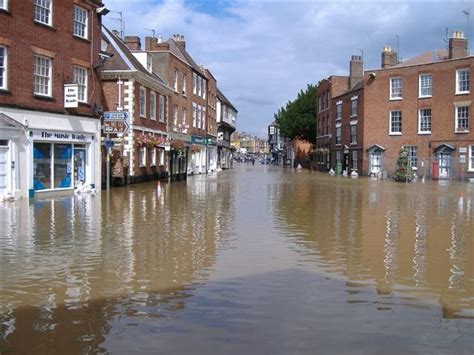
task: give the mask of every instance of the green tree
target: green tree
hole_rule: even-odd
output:
[[[316,141],[316,86],[312,85],[308,85],[306,89],[299,92],[296,99],[287,103],[285,107],[280,108],[274,116],[276,121],[279,126],[281,135],[287,138],[292,139],[298,138],[309,142],[315,145]]]
[[[402,182],[409,182],[413,180],[413,173],[410,164],[409,165],[408,153],[404,147],[402,147],[399,153],[399,156],[397,160],[397,165],[395,173],[393,174],[393,178],[395,181]]]

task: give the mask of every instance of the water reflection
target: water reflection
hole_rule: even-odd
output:
[[[233,208],[230,189],[226,186],[195,179],[193,184],[145,184],[114,190],[112,194],[90,195],[16,202],[10,205],[0,205],[0,218],[2,231],[0,239],[0,256],[2,265],[0,303],[0,352],[41,353],[53,351],[59,353],[87,353],[99,347],[109,329],[108,324],[117,314],[129,317],[166,317],[185,308],[187,299],[192,295],[192,284],[204,281],[215,260],[217,250],[233,227]],[[206,203],[209,197],[214,203]]]
[[[474,200],[473,186],[454,183],[448,185],[426,184],[399,185],[388,182],[364,180],[337,179],[319,175],[316,181],[311,175],[303,176],[296,181],[275,186],[268,193],[268,198],[275,200],[274,216],[278,227],[282,232],[301,246],[299,252],[306,257],[311,256],[324,271],[348,277],[348,291],[352,294],[361,285],[372,285],[380,296],[400,295],[409,299],[416,297],[440,304],[446,317],[474,316],[474,230],[471,206]]]

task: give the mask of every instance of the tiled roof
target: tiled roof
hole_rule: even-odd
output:
[[[170,51],[175,54],[180,58],[184,57],[186,62],[197,72],[202,76],[206,78],[207,77],[205,73],[201,67],[195,62],[189,53],[185,50],[184,46],[180,45],[173,39],[170,39],[166,42],[170,44]],[[176,47],[177,51],[182,55],[180,56],[174,51]],[[172,48],[173,45],[173,50]]]
[[[225,96],[220,90],[221,89],[217,88],[217,96],[220,101],[225,103],[225,104],[233,109],[237,112],[238,112],[237,110],[232,104]]]
[[[438,62],[443,61],[449,59],[448,54],[446,50],[438,49],[439,50],[429,51],[421,54],[415,57],[399,63],[396,65],[389,68],[396,68],[410,66],[426,64]]]

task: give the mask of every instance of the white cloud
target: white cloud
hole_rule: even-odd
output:
[[[425,51],[443,47],[444,28],[465,30],[466,22],[461,10],[468,7],[467,3],[385,1],[381,3],[366,1],[353,2],[345,1],[330,2],[300,1],[296,2],[280,1],[234,1],[218,2],[194,1],[190,2],[166,0],[159,3],[153,1],[105,0],[108,8],[115,11],[122,11],[126,22],[126,34],[150,35],[145,29],[153,28],[166,39],[174,33],[185,34],[187,48],[195,60],[210,69],[217,79],[220,88],[239,110],[238,129],[261,134],[272,120],[275,111],[309,83],[315,83],[331,74],[346,75],[348,71],[348,62],[352,54],[359,54],[358,49],[363,49],[366,69],[380,66],[380,51],[386,43],[396,48],[396,34],[400,35],[401,53],[403,57],[408,58]],[[109,18],[115,14],[110,14],[105,19],[105,24],[113,28],[118,28],[118,22]]]

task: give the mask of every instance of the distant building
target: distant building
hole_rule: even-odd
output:
[[[231,146],[231,135],[236,131],[237,110],[219,89],[217,89],[217,108],[216,112],[217,118],[217,137],[218,157],[217,159],[219,168],[224,169],[231,168],[233,156]]]
[[[268,127],[268,140],[270,157],[273,164],[283,164],[283,140],[281,136],[280,137],[280,132],[278,124],[274,120]]]

